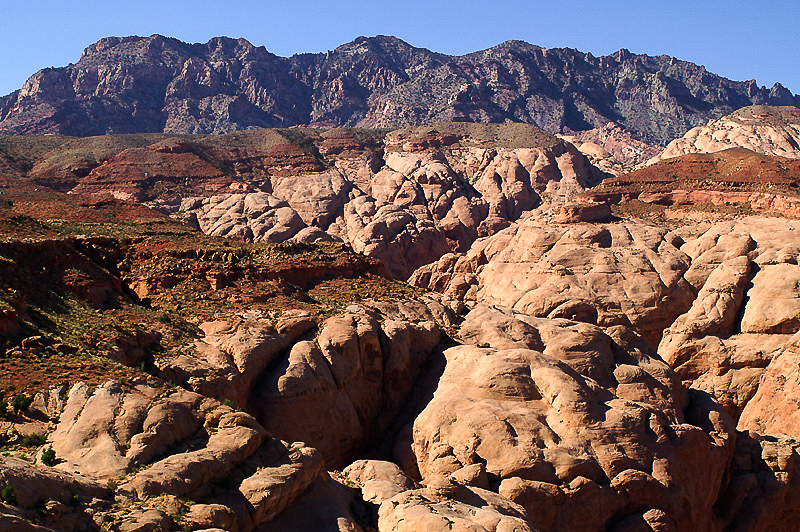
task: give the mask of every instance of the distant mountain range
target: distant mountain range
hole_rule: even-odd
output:
[[[242,39],[215,38],[202,45],[156,35],[149,37],[108,37],[86,48],[77,64],[37,71],[18,91],[0,98],[0,134],[58,134],[84,136],[117,133],[167,132],[172,133],[222,133],[241,129],[308,125],[386,128],[441,122],[526,122],[553,133],[571,133],[617,123],[641,140],[662,146],[696,126],[748,105],[800,105],[800,99],[778,83],[768,90],[752,81],[735,82],[708,72],[704,67],[670,57],[632,54],[625,49],[601,58],[569,48],[547,49],[520,41],[509,41],[489,49],[461,56],[447,55],[412,46],[393,36],[360,37],[329,52],[279,57]]]

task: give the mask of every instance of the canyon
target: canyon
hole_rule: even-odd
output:
[[[664,147],[607,120],[583,131],[545,131],[531,124],[442,123],[374,129],[344,127],[255,129],[220,134],[153,132],[85,137],[53,135],[0,137],[0,327],[5,355],[0,359],[0,530],[411,531],[790,531],[796,528],[800,500],[798,399],[800,342],[800,169],[797,150],[798,108],[755,105],[712,118]],[[142,43],[142,39],[98,44],[87,56]]]

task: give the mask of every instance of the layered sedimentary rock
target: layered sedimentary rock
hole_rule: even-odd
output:
[[[300,443],[291,445],[273,438],[250,415],[235,411],[209,398],[178,388],[161,388],[142,382],[123,384],[111,381],[93,391],[80,383],[70,390],[49,440],[58,459],[54,469],[46,468],[42,471],[28,465],[27,477],[36,479],[37,484],[16,477],[19,465],[11,463],[4,467],[6,484],[21,490],[18,499],[22,507],[29,507],[48,497],[61,497],[66,503],[70,493],[74,494],[73,508],[91,496],[95,525],[130,527],[137,523],[149,523],[153,530],[163,530],[183,505],[175,498],[200,498],[204,503],[192,506],[192,520],[244,531],[273,518],[321,474],[324,462],[319,452]],[[69,518],[64,524],[56,517],[50,525],[55,530],[67,530],[66,523],[86,522],[77,508],[67,512]],[[135,512],[120,511],[128,500],[148,500]],[[235,487],[222,494],[213,487],[220,481]],[[37,485],[42,491],[28,495],[27,491]]]
[[[604,126],[567,135],[558,135],[563,139],[575,145],[596,166],[604,171],[614,175],[624,174],[637,168],[659,154],[661,147],[638,140],[628,131],[623,129],[617,124],[612,121]]]
[[[689,257],[679,249],[679,238],[666,229],[634,223],[552,225],[542,218],[530,217],[490,238],[479,240],[464,256],[448,255],[414,273],[411,282],[460,297],[507,306],[534,316],[575,319],[604,326],[621,325],[635,326],[656,346],[663,328],[690,306],[693,298],[691,287],[683,276],[690,266]]]
[[[382,159],[337,155],[334,166],[323,172],[267,176],[262,191],[218,194],[210,197],[188,197],[158,201],[158,208],[210,234],[252,241],[297,241],[340,240],[350,245],[355,251],[380,259],[394,276],[405,279],[415,269],[451,251],[465,251],[475,239],[492,234],[546,200],[559,203],[598,182],[602,174],[571,145],[524,125],[491,126],[454,124],[394,131],[386,137]],[[500,147],[486,146],[490,141]]]
[[[305,442],[321,451],[330,467],[342,467],[386,429],[400,410],[429,357],[440,341],[442,327],[453,326],[453,311],[434,298],[419,301],[379,302],[350,305],[343,313],[319,323],[307,315],[288,313],[276,322],[265,317],[243,321],[238,319],[201,324],[206,336],[179,354],[158,361],[160,376],[183,384],[201,393],[245,407],[273,434],[284,439]]]

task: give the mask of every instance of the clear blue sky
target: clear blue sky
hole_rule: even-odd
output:
[[[7,94],[20,87],[29,76],[41,68],[77,62],[84,47],[105,36],[165,34],[188,42],[204,42],[215,36],[242,37],[283,57],[296,53],[326,51],[362,35],[394,35],[414,45],[453,55],[484,49],[513,38],[548,47],[570,47],[602,56],[624,47],[636,53],[665,54],[704,65],[709,71],[736,80],[755,79],[761,85],[770,86],[778,80],[794,93],[800,93],[800,0],[745,1],[661,0],[622,1],[536,0],[486,1],[464,0],[459,2],[428,0],[313,1],[199,0],[146,1],[142,0],[68,1],[4,1],[0,21],[0,94]]]

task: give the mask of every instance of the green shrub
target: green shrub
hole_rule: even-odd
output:
[[[27,436],[22,440],[21,445],[24,447],[37,447],[46,443],[47,439],[47,435],[43,434],[37,435],[36,434]]]
[[[48,466],[52,466],[56,460],[56,453],[51,446],[43,451],[41,458],[42,463]]]
[[[11,402],[11,406],[15,413],[21,412],[27,409],[31,405],[33,398],[28,396],[24,394],[19,394],[14,397]]]
[[[4,418],[7,416],[8,412],[8,402],[4,400],[0,401],[0,418]]]
[[[13,487],[14,486],[6,486],[0,493],[0,500],[8,504],[16,505],[18,501],[17,496]]]

